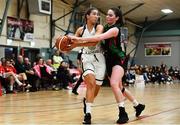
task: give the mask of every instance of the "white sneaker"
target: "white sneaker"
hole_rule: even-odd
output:
[[[25,88],[31,88],[32,87],[29,83]]]

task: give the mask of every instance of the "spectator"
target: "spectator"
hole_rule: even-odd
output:
[[[56,50],[54,55],[53,56],[53,65],[56,70],[57,70],[63,60],[64,59],[60,56],[60,52],[57,50]]]
[[[73,80],[72,77],[68,69],[69,68],[69,64],[67,62],[63,61],[62,60],[61,64],[58,69],[57,74],[57,79],[58,79],[60,83],[60,87],[61,85],[64,89],[68,89],[68,86],[71,81],[72,84]]]
[[[14,66],[18,75],[20,73],[24,75],[24,77],[23,81],[26,85],[28,89],[30,86],[29,86],[27,81],[26,70],[24,64],[23,56],[19,55],[17,58],[17,61],[15,62],[15,66]],[[11,63],[12,63],[12,62],[11,61]]]
[[[24,57],[24,65],[25,71],[27,78],[27,82],[28,86],[27,84],[27,89],[30,88],[30,91],[37,91],[36,84],[37,83],[33,81],[35,81],[39,78],[36,76],[35,77],[35,73],[33,69],[32,68],[31,64],[29,60],[30,59],[26,57],[25,59]]]
[[[13,91],[14,89],[14,84],[16,80],[16,83],[20,86],[24,86],[26,85],[21,82],[20,81],[20,80],[23,81],[26,79],[27,79],[25,74],[24,73],[20,73],[18,74],[17,75],[16,70],[9,60],[6,60],[6,64],[4,68],[5,72],[4,74],[4,78],[7,78],[9,80],[10,86],[9,84],[9,89],[8,89],[10,93],[15,91]]]
[[[25,73],[26,70],[25,69],[23,57],[20,55],[17,57],[17,61],[15,63],[15,68],[18,74],[19,73]]]
[[[3,89],[4,87],[6,91],[7,90],[7,86],[5,82],[4,75],[5,71],[3,65],[2,67],[2,62],[0,60],[0,87],[1,85]]]
[[[49,82],[50,84],[53,77],[51,71],[52,73],[52,69],[44,63],[44,60],[40,57],[37,62],[35,66],[33,68],[35,71],[35,75],[38,76],[39,79],[42,87],[43,88],[47,89],[49,86]]]

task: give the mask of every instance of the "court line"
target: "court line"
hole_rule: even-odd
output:
[[[74,110],[81,109],[84,107],[80,106],[82,107],[73,107],[69,108],[71,107],[64,108],[58,108],[53,110],[51,109],[47,110],[43,110],[39,111],[40,110],[36,111],[38,110],[34,111],[32,111],[26,112],[27,111],[19,112],[14,112],[16,113],[12,112],[2,113],[0,111],[0,114],[5,115],[10,115],[10,114],[12,115],[16,114],[14,115],[21,114],[27,114],[32,113],[47,112],[62,112],[60,111],[64,112],[64,110],[68,111],[69,110]],[[109,103],[105,104],[101,105],[103,104],[94,106],[92,107],[98,107],[112,105],[116,103],[114,101],[113,103]],[[60,107],[60,105],[58,106]]]
[[[81,101],[77,101],[79,102],[67,103],[61,103],[53,105],[24,105],[26,106],[18,105],[13,105],[5,106],[7,105],[3,106],[0,106],[1,107],[16,107],[14,108],[19,107],[42,107],[40,106],[53,107],[58,106],[58,107],[62,105],[71,105],[80,104],[83,102]]]
[[[47,95],[44,95],[40,97],[34,97],[34,98],[31,98],[31,100],[38,100],[38,99],[49,99],[49,97],[51,97],[51,98],[58,98],[58,99],[61,99],[60,97],[65,96],[60,94],[60,95],[55,95],[55,96],[47,96]],[[18,98],[21,98],[22,96],[18,96],[18,98],[14,100],[10,100],[10,99],[9,100],[3,100],[1,101],[2,103],[10,102],[13,101],[14,102],[26,100],[25,101],[27,100],[25,97],[24,99],[18,99]],[[73,97],[71,97],[78,100],[81,100],[81,99],[77,99],[76,96]],[[12,96],[15,96],[19,94],[14,94]],[[29,93],[23,93],[23,94],[29,94]],[[33,94],[31,95],[32,96]],[[61,91],[61,90],[60,90]],[[38,93],[38,92],[37,93]],[[10,96],[11,96],[11,95]],[[36,95],[35,95],[36,96]],[[37,95],[38,96],[38,95]],[[4,97],[5,97],[5,96]],[[26,97],[26,96],[25,96]]]
[[[70,107],[66,108],[60,109],[49,110],[37,111],[23,112],[19,112],[13,113],[15,112],[11,113],[0,113],[2,115],[13,115],[24,114],[35,113],[48,112],[50,111],[53,112],[51,111],[56,112],[62,112],[60,111],[64,112],[64,110],[69,111],[67,110],[82,109],[82,107],[76,107],[68,108]],[[135,122],[139,120],[151,117],[165,113],[170,112],[175,110],[179,110],[180,108],[180,107],[176,107],[178,108],[175,108],[163,111],[149,115],[144,115],[140,116],[136,119],[130,121],[129,120],[127,124],[130,123]],[[114,102],[113,103],[103,104],[104,105],[100,104],[102,105],[96,105],[92,107],[99,107],[111,105],[117,104]]]
[[[129,123],[136,122],[134,121],[139,121],[139,120],[151,117],[163,114],[169,112],[176,110],[179,110],[180,108],[180,107],[176,107],[178,108],[174,108],[172,109],[166,110],[156,113],[149,115],[144,115],[140,116],[136,119],[129,121],[127,122]]]

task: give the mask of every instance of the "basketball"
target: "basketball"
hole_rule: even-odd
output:
[[[66,52],[71,50],[70,46],[69,46],[71,39],[66,36],[61,36],[57,38],[56,41],[55,45],[58,50],[62,52]]]

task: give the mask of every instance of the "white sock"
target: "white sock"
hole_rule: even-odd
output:
[[[118,104],[119,107],[124,107],[124,101],[120,102]]]
[[[15,78],[15,80],[20,87],[23,83],[18,80],[18,78]]]
[[[139,104],[136,99],[134,100],[132,101],[134,102],[132,102],[135,107]]]
[[[86,113],[91,113],[91,109],[92,103],[86,103]]]
[[[10,85],[10,91],[13,91],[13,85]]]

